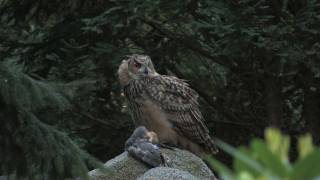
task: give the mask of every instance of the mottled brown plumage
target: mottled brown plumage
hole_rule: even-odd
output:
[[[133,116],[136,126],[143,125],[157,134],[160,142],[165,143],[173,144],[185,149],[187,149],[199,155],[205,153],[216,153],[217,151],[213,141],[209,136],[209,132],[203,121],[203,117],[198,107],[198,94],[193,90],[189,86],[185,81],[173,76],[160,75],[155,70],[150,58],[144,55],[132,55],[122,62],[118,70],[120,83],[123,87],[124,93],[128,100],[130,110],[132,111]]]

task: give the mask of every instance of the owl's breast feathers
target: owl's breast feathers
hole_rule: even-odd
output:
[[[174,110],[178,111],[185,110],[189,110],[193,106],[198,106],[198,94],[193,90],[189,86],[184,80],[177,78],[173,76],[166,76],[162,75],[160,76],[148,77],[144,77],[140,79],[134,79],[130,80],[128,84],[124,88],[124,92],[126,97],[130,98],[141,97],[146,95],[167,110]]]
[[[143,113],[149,113],[147,112],[143,112],[139,106],[140,101],[150,101],[161,109],[166,115],[167,119],[172,125],[172,129],[182,136],[197,144],[203,148],[205,152],[213,153],[218,152],[213,141],[209,136],[209,132],[203,121],[202,115],[198,107],[198,94],[193,90],[189,86],[185,81],[172,76],[158,75],[160,76],[146,77],[139,79],[132,79],[124,88],[124,92],[129,102],[130,108],[136,119],[141,119]]]

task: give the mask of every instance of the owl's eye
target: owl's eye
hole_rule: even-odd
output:
[[[141,67],[141,64],[136,62],[134,62],[134,67],[139,68]]]

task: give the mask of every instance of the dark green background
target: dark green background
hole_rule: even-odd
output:
[[[68,136],[82,149],[104,162],[123,151],[124,143],[134,129],[115,73],[124,55],[139,53],[150,55],[159,73],[173,75],[186,79],[200,95],[200,106],[212,135],[234,146],[247,144],[252,137],[262,137],[266,126],[275,126],[291,136],[294,147],[297,135],[310,132],[318,144],[320,140],[320,91],[320,4],[315,0],[272,0],[268,1],[244,0],[179,0],[175,1],[163,0],[127,0],[64,0],[0,0],[0,7],[0,130],[0,153],[1,173],[11,173],[18,169],[18,174],[27,175],[40,173],[57,178],[79,175],[85,166],[69,168],[88,158],[86,154],[73,145]],[[230,158],[221,152],[217,158],[225,162],[230,162]],[[60,168],[77,169],[68,173]],[[294,149],[291,153],[292,160],[297,156]]]

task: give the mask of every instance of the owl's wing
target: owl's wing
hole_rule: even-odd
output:
[[[158,76],[150,79],[146,88],[146,91],[150,99],[157,104],[168,114],[168,120],[172,123],[174,128],[178,133],[187,138],[195,142],[203,147],[208,151],[213,153],[217,152],[217,150],[212,139],[210,138],[208,130],[203,121],[202,115],[198,107],[198,94],[193,90],[189,86],[185,81],[172,76]]]

